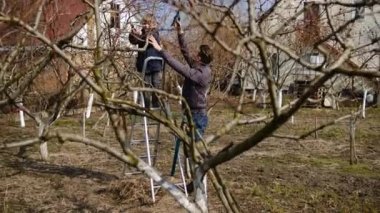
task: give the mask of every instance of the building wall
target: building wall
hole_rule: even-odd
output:
[[[52,0],[48,1],[45,1],[45,4],[42,8],[41,18],[37,28],[39,32],[43,34],[54,42],[62,39],[66,39],[66,36],[76,31],[83,23],[84,16],[80,16],[88,10],[88,6],[84,1],[70,0]],[[25,0],[21,1],[8,1],[4,6],[3,11],[8,15],[19,18],[24,22],[32,26],[35,25],[37,15],[42,2],[41,0]],[[14,46],[24,38],[26,38],[24,45],[40,45],[40,42],[36,38],[29,36],[25,36],[25,31],[15,27],[14,25],[5,23],[0,23],[0,28],[1,46]]]

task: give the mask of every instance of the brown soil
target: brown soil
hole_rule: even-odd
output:
[[[305,140],[298,142],[286,139],[269,138],[252,149],[217,168],[222,175],[226,184],[233,193],[243,212],[380,212],[380,109],[369,109],[366,120],[359,120],[356,133],[358,164],[349,165],[349,145],[348,122],[346,121],[318,132],[317,139],[314,134]],[[91,147],[74,143],[60,144],[54,141],[49,143],[50,160],[46,163],[40,160],[37,146],[29,147],[23,157],[17,155],[18,149],[0,150],[0,212],[185,212],[166,191],[161,189],[157,194],[155,203],[151,202],[148,179],[139,175],[122,176],[124,166],[121,162]],[[326,109],[302,109],[295,117],[295,124],[288,123],[276,133],[287,135],[306,132],[315,126],[315,117],[319,125],[349,113],[351,109],[345,109],[339,112]],[[38,133],[31,121],[27,121],[27,127],[21,129],[11,116],[17,117],[17,114],[4,116],[0,121],[0,142],[5,143],[23,140],[34,136]],[[165,175],[169,175],[174,144],[173,136],[165,128],[162,133],[157,166]],[[262,124],[240,127],[209,146],[214,153],[231,143],[238,143],[258,129]],[[211,113],[210,124],[206,134],[211,134],[228,122],[234,114],[229,107],[218,105]],[[86,136],[107,143],[118,148],[110,129],[102,138],[102,128],[90,129],[100,116],[100,112],[93,115],[87,123]],[[80,116],[68,116],[57,122],[54,128],[64,131],[81,134]],[[210,183],[208,190],[210,212],[221,212],[225,211]],[[246,110],[265,114],[267,110],[255,109],[247,105]]]

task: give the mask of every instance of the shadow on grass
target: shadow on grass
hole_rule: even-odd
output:
[[[101,172],[94,171],[84,168],[80,168],[71,166],[59,165],[51,164],[39,161],[28,159],[23,159],[22,161],[18,161],[8,162],[7,166],[24,171],[28,171],[33,172],[49,174],[57,174],[66,176],[71,177],[81,177],[87,179],[95,179],[99,181],[110,181],[114,180],[119,179],[116,175],[109,174]]]

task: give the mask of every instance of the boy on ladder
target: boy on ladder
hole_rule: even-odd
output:
[[[147,39],[147,37],[151,36],[155,38],[157,42],[160,42],[159,33],[157,29],[157,22],[153,14],[145,15],[141,22],[142,27],[141,31],[136,29],[132,25],[132,31],[129,36],[129,40],[131,44],[137,44],[139,48],[144,48],[145,45],[147,50],[138,52],[136,63],[136,67],[138,72],[142,72],[146,86],[153,86],[153,88],[161,89],[161,83],[163,66],[162,61],[158,60],[150,60],[144,71],[143,68],[144,62],[147,58],[152,57],[162,57],[160,52],[158,51],[149,44],[146,46]],[[158,97],[154,93],[152,96],[152,101],[150,101],[150,95],[146,93],[144,95],[145,108],[160,108]]]

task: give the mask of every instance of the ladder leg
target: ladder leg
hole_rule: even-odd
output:
[[[146,146],[147,157],[149,166],[152,166],[152,162],[150,152],[150,148],[148,132],[146,120],[146,117],[144,117],[145,128]],[[151,195],[153,203],[155,202],[155,194],[154,185],[154,181],[151,177],[150,179]]]
[[[156,138],[153,144],[154,148],[153,146],[153,160],[152,164],[153,166],[155,165],[158,158],[158,151],[160,143],[160,135],[161,129],[160,127],[161,125],[158,121],[157,125],[155,138]],[[161,114],[161,111],[160,112]]]
[[[177,138],[176,140],[174,153],[172,166],[171,171],[171,176],[174,176],[176,166],[178,158],[180,146],[180,142],[181,143],[179,139]]]
[[[207,174],[205,174],[203,180],[204,187],[205,191],[206,203],[208,198],[207,193],[208,195],[207,190]]]
[[[146,148],[148,163],[149,166],[152,166],[150,151],[149,133],[148,132],[148,121],[146,116],[143,116],[144,129],[144,133],[145,139]],[[150,181],[151,193],[153,204],[155,201],[155,195],[154,186],[154,182],[152,178],[150,178]],[[144,95],[141,91],[141,97],[140,95],[142,102],[142,107],[145,107],[144,99]]]
[[[192,169],[189,158],[187,156],[185,159],[185,172],[187,177],[191,179],[192,178],[192,174],[191,173]]]
[[[181,178],[183,186],[184,191],[186,196],[188,196],[186,181],[184,171],[181,160],[180,155],[178,155],[179,166],[181,175]]]

